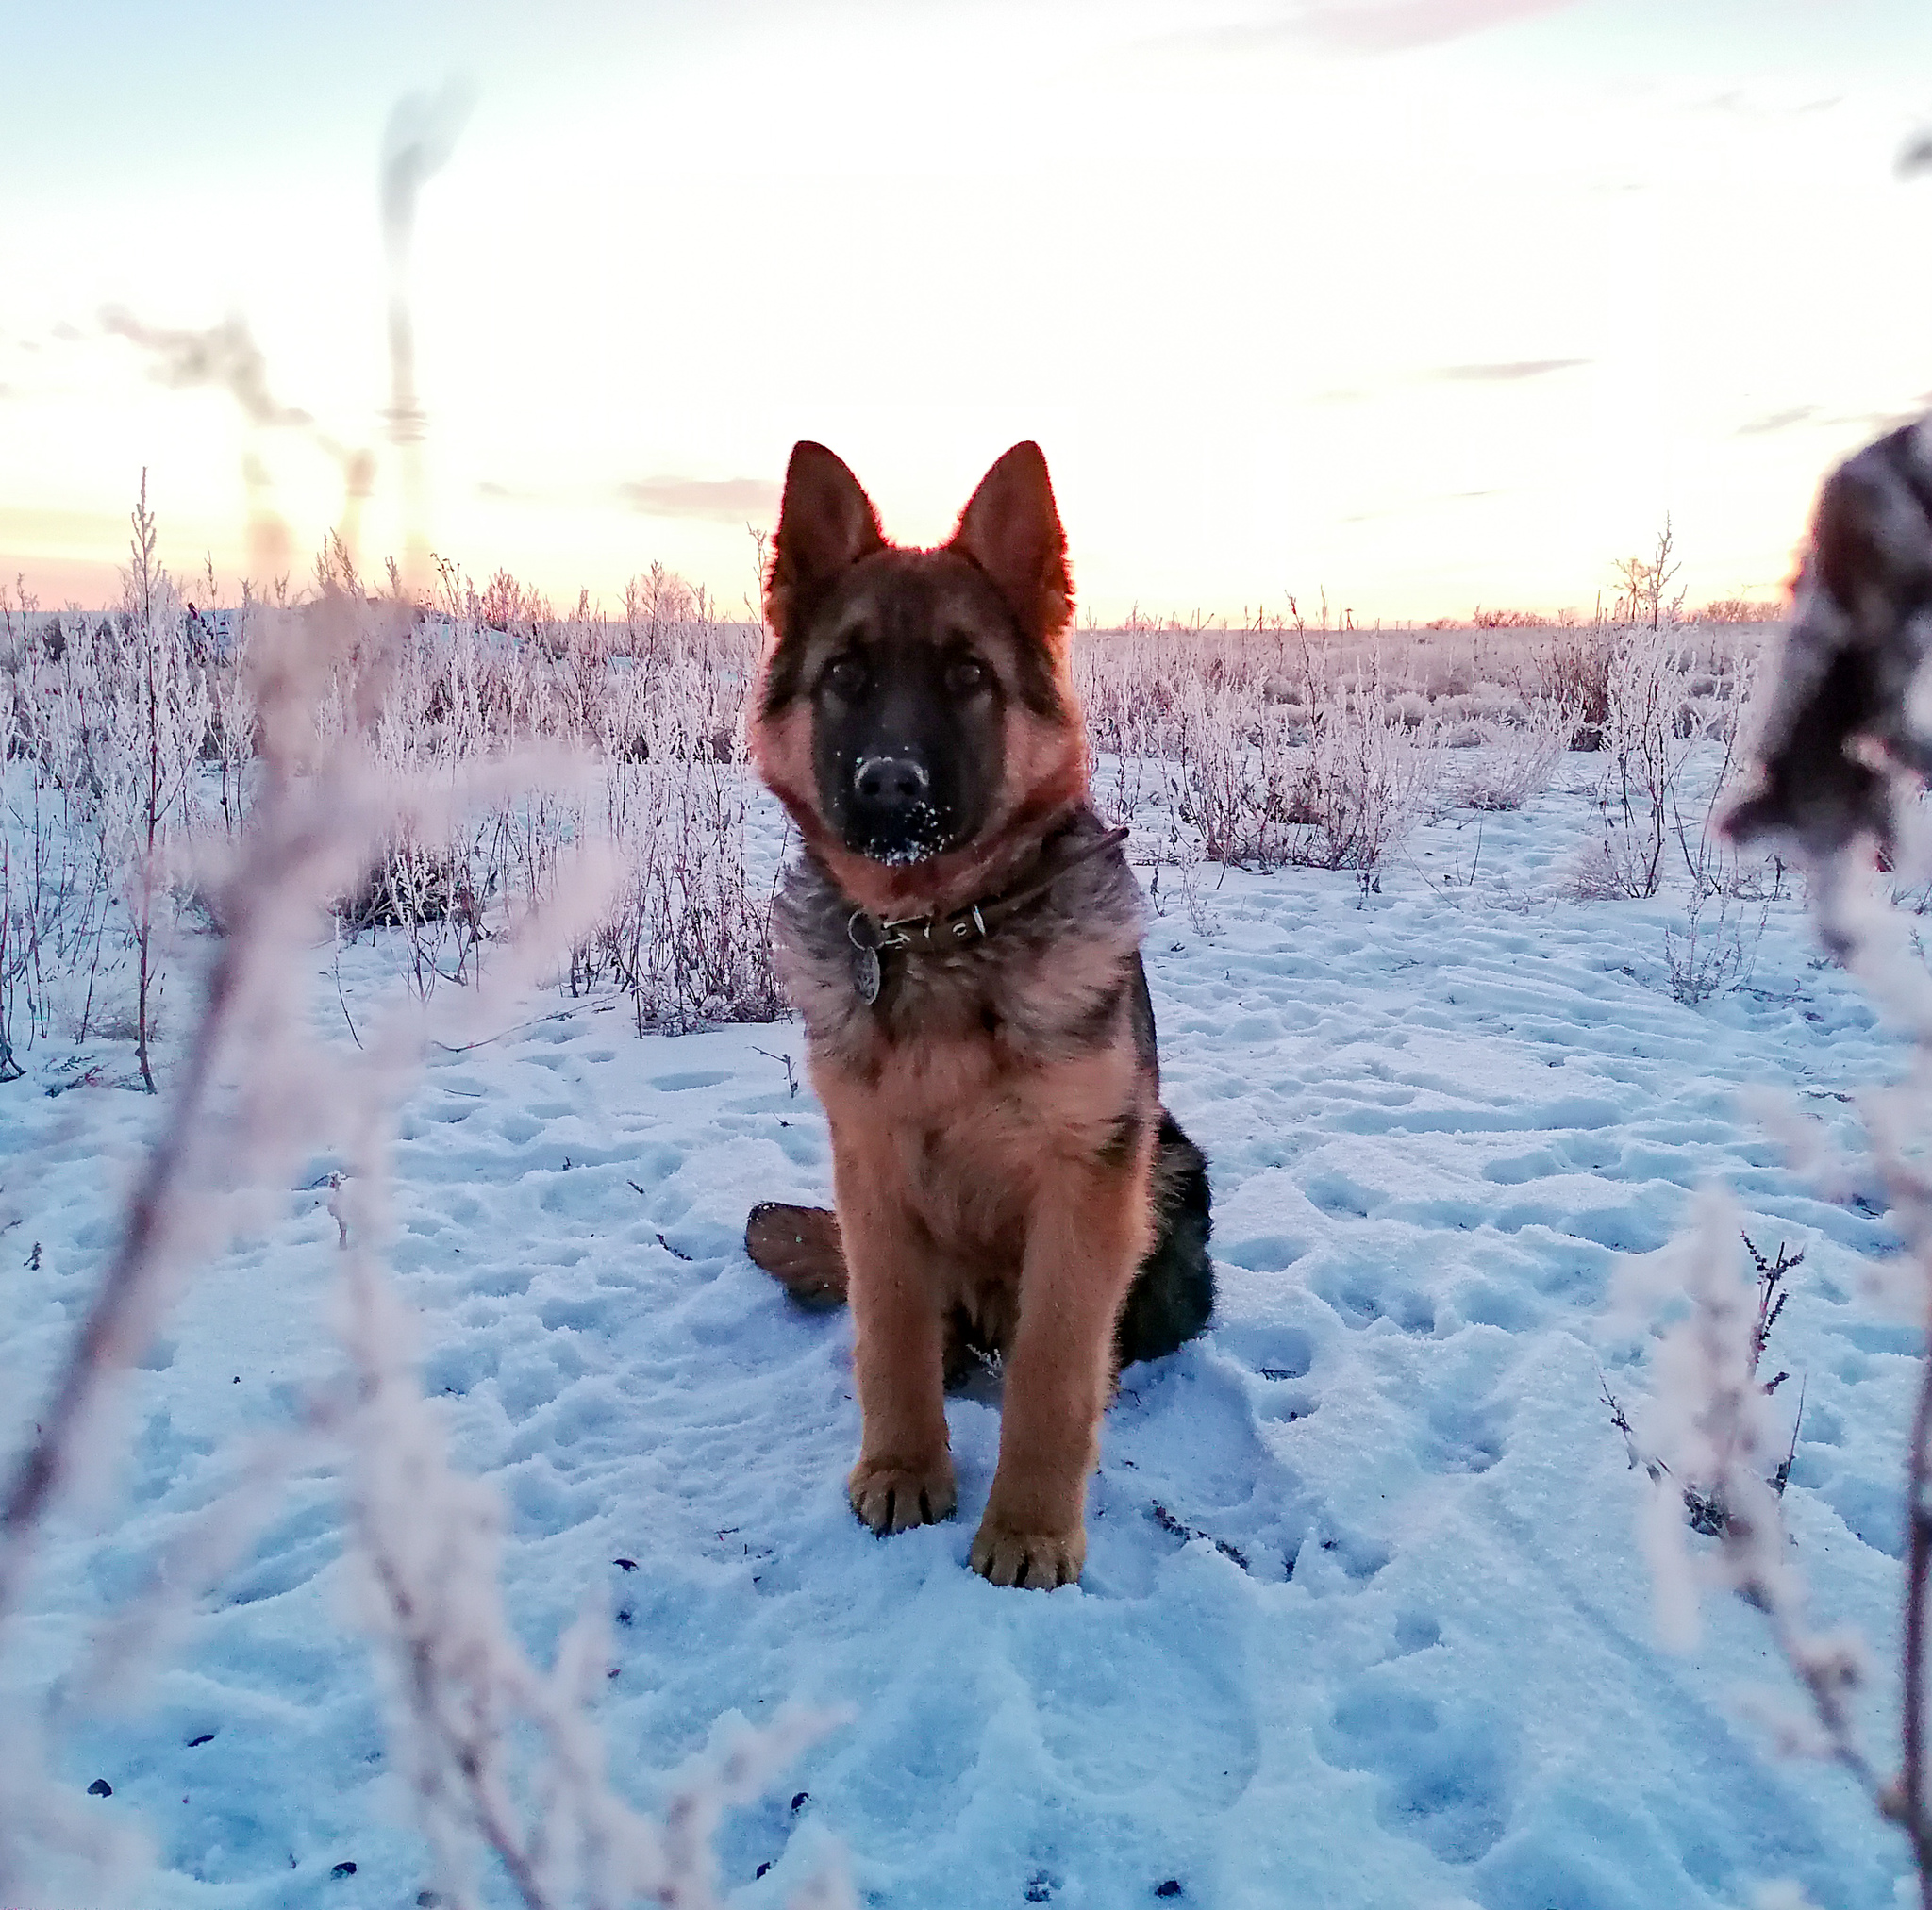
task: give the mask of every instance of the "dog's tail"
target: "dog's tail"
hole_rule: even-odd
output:
[[[1165,1356],[1200,1333],[1211,1318],[1215,1297],[1214,1272],[1208,1248],[1211,1230],[1210,1193],[1206,1158],[1163,1107],[1154,1167],[1155,1243],[1137,1271],[1115,1329],[1119,1367]]]
[[[751,1209],[745,1231],[745,1248],[751,1260],[779,1282],[797,1304],[810,1310],[831,1310],[845,1304],[847,1297],[847,1272],[839,1223],[833,1211],[764,1202]]]
[[[1162,1357],[1202,1331],[1211,1316],[1215,1296],[1213,1268],[1207,1250],[1211,1226],[1207,1160],[1163,1108],[1153,1177],[1156,1212],[1156,1242],[1137,1271],[1115,1330],[1118,1366]],[[750,1259],[778,1281],[798,1304],[814,1311],[833,1310],[846,1303],[848,1277],[838,1220],[832,1211],[765,1202],[751,1209],[744,1242]]]

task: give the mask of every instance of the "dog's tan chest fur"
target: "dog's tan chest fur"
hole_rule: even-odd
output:
[[[977,1026],[941,1038],[896,1044],[878,1035],[847,1063],[814,1065],[814,1081],[836,1132],[862,1115],[879,1136],[907,1202],[940,1248],[961,1254],[1017,1249],[1028,1220],[1070,1163],[1091,1161],[1104,1150],[1122,1115],[1147,1099],[1130,1042],[1123,1039],[1083,1056],[1040,1061],[1028,1055],[1002,1034]]]

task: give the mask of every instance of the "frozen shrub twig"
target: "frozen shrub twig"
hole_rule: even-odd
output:
[[[1766,1386],[1757,1379],[1762,1283],[1742,1277],[1735,1249],[1740,1232],[1730,1196],[1709,1188],[1699,1195],[1692,1229],[1664,1254],[1625,1268],[1620,1302],[1632,1315],[1667,1299],[1688,1294],[1691,1310],[1665,1332],[1656,1353],[1657,1387],[1631,1445],[1633,1462],[1640,1443],[1678,1488],[1650,1492],[1641,1514],[1641,1533],[1657,1589],[1659,1625],[1668,1642],[1684,1649],[1696,1638],[1700,1583],[1730,1589],[1764,1614],[1779,1651],[1810,1699],[1820,1735],[1799,1745],[1840,1763],[1878,1800],[1884,1786],[1859,1742],[1853,1701],[1868,1675],[1863,1645],[1852,1633],[1813,1633],[1804,1623],[1804,1589],[1787,1555],[1774,1456],[1781,1447]],[[1709,1553],[1692,1554],[1686,1526],[1717,1541]]]
[[[496,1493],[451,1470],[441,1429],[408,1370],[408,1318],[382,1278],[371,1244],[386,1228],[382,1152],[375,1108],[367,1109],[352,1173],[331,1202],[341,1224],[345,1276],[342,1334],[353,1380],[351,1515],[363,1623],[377,1642],[401,1770],[435,1861],[438,1895],[463,1910],[477,1903],[477,1857],[486,1852],[499,1861],[527,1910],[629,1904],[641,1899],[688,1910],[720,1910],[711,1838],[724,1808],[749,1801],[833,1719],[791,1714],[762,1732],[746,1732],[672,1797],[662,1829],[618,1798],[606,1778],[603,1742],[589,1711],[604,1684],[607,1643],[602,1623],[588,1612],[564,1635],[548,1675],[530,1664],[508,1626],[497,1590],[501,1518]],[[542,1752],[525,1760],[515,1751],[517,1725],[534,1727]]]
[[[1725,988],[1745,984],[1751,975],[1768,916],[1769,903],[1760,902],[1755,924],[1750,922],[1750,907],[1728,893],[1717,892],[1713,911],[1711,892],[1694,893],[1687,905],[1683,929],[1666,927],[1663,937],[1665,965],[1674,999],[1694,1008]]]
[[[1932,979],[1907,952],[1898,918],[1873,880],[1873,862],[1884,852],[1909,876],[1924,880],[1927,846],[1910,792],[1932,765],[1932,713],[1917,687],[1932,638],[1932,516],[1925,502],[1932,455],[1924,421],[1882,439],[1842,465],[1823,486],[1793,618],[1760,733],[1758,786],[1733,808],[1728,826],[1736,839],[1788,843],[1812,878],[1822,934],[1902,1024],[1914,1050],[1911,1072],[1897,1088],[1867,1090],[1859,1107],[1895,1224],[1907,1244],[1912,1303],[1924,1321],[1932,1308],[1932,1179],[1922,1154],[1932,1118]],[[1923,1354],[1907,1458],[1907,1540],[1902,1677],[1900,1772],[1883,1790],[1882,1806],[1912,1841],[1923,1902],[1932,1907],[1932,1805],[1926,1797],[1926,1606],[1932,1577],[1932,1359]]]
[[[334,761],[309,775],[295,774],[293,718],[279,725],[284,749],[270,757],[268,788],[223,885],[223,907],[231,926],[209,971],[204,1008],[187,1043],[170,1110],[129,1198],[121,1237],[38,1432],[14,1468],[0,1504],[0,1628],[11,1614],[33,1542],[48,1510],[78,1467],[111,1378],[144,1350],[188,1262],[218,1237],[221,1211],[208,1196],[244,1179],[291,1139],[286,1097],[275,1073],[275,1038],[290,1020],[291,958],[310,936],[322,897],[355,866],[356,845],[387,813],[359,759]],[[223,1073],[244,1053],[255,1064],[241,1071],[232,1111],[223,1104]]]
[[[1911,879],[1924,880],[1932,858],[1910,790],[1932,767],[1932,709],[1919,687],[1932,639],[1932,429],[1924,421],[1872,444],[1833,473],[1822,490],[1793,613],[1758,734],[1756,784],[1731,807],[1725,825],[1733,839],[1784,848],[1808,875],[1821,934],[1902,1027],[1912,1052],[1907,1079],[1859,1097],[1866,1138],[1907,1253],[1872,1285],[1885,1297],[1932,1320],[1932,1171],[1923,1152],[1932,1126],[1932,976],[1908,954],[1896,911],[1873,879],[1883,854]],[[1799,1626],[1794,1578],[1766,1522],[1762,1483],[1741,1458],[1762,1458],[1764,1392],[1736,1384],[1774,1315],[1774,1272],[1754,1250],[1760,1294],[1755,1312],[1720,1270],[1725,1242],[1713,1232],[1714,1196],[1707,1196],[1684,1271],[1693,1311],[1659,1351],[1665,1437],[1677,1439],[1744,1513],[1741,1535],[1724,1530],[1718,1553],[1730,1583],[1765,1611],[1778,1647],[1811,1699],[1820,1748],[1854,1773],[1910,1842],[1922,1904],[1932,1910],[1932,1808],[1926,1794],[1927,1599],[1932,1587],[1932,1359],[1923,1354],[1907,1463],[1907,1541],[1899,1767],[1886,1778],[1858,1748],[1850,1706],[1864,1674],[1862,1647],[1849,1636],[1811,1637]],[[1682,1611],[1687,1586],[1681,1528],[1670,1541],[1655,1510],[1645,1518],[1666,1607]],[[1824,1159],[1818,1139],[1799,1134],[1801,1155]]]
[[[708,1840],[722,1808],[745,1797],[816,1728],[797,1719],[748,1736],[676,1795],[664,1831],[625,1806],[607,1785],[588,1702],[603,1680],[597,1626],[586,1619],[566,1634],[550,1674],[535,1671],[512,1641],[495,1591],[495,1497],[448,1470],[438,1428],[404,1370],[405,1320],[374,1265],[383,1196],[374,1138],[421,1048],[423,1015],[391,1017],[359,1062],[340,1066],[303,1039],[298,955],[319,938],[323,908],[388,829],[446,830],[466,801],[500,800],[521,767],[475,761],[462,778],[425,781],[380,772],[360,745],[377,681],[362,678],[363,702],[333,734],[319,733],[308,715],[339,659],[327,646],[355,631],[354,618],[327,615],[258,649],[263,787],[217,890],[225,925],[159,1135],[130,1196],[118,1245],[67,1363],[0,1503],[0,1638],[19,1604],[35,1542],[62,1494],[102,1444],[114,1378],[147,1344],[193,1259],[217,1245],[241,1194],[346,1123],[365,1171],[336,1195],[345,1251],[344,1338],[354,1384],[350,1400],[320,1416],[344,1432],[352,1456],[352,1552],[372,1588],[364,1607],[390,1666],[414,1800],[456,1902],[475,1903],[472,1858],[477,1838],[499,1857],[532,1910],[634,1902],[639,1892],[693,1910],[718,1903]],[[105,1847],[42,1771],[35,1733],[23,1728],[0,1753],[0,1895],[42,1880],[49,1850],[99,1857]],[[582,855],[557,870],[558,897],[507,945],[487,984],[461,1004],[490,1007],[538,979],[549,954],[584,931],[610,886],[599,857]],[[178,1568],[202,1580],[241,1529],[238,1518],[201,1521]],[[537,1725],[544,1754],[534,1766],[511,1759],[512,1718]],[[141,1646],[112,1628],[93,1669],[109,1670]],[[843,1902],[831,1882],[818,1901]]]

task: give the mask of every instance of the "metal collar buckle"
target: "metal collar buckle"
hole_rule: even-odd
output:
[[[920,942],[931,947],[943,932],[949,931],[953,943],[963,942],[974,934],[983,939],[991,933],[977,903],[956,915],[940,921],[931,916],[901,919],[881,922],[861,908],[853,911],[847,922],[847,935],[853,948],[852,970],[855,990],[867,1006],[876,1002],[882,984],[881,954],[887,950],[910,947]]]

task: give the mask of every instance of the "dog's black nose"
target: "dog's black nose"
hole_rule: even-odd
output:
[[[857,767],[854,783],[856,796],[867,806],[889,811],[907,809],[924,800],[929,792],[930,779],[924,766],[907,757],[878,756],[863,758]]]

